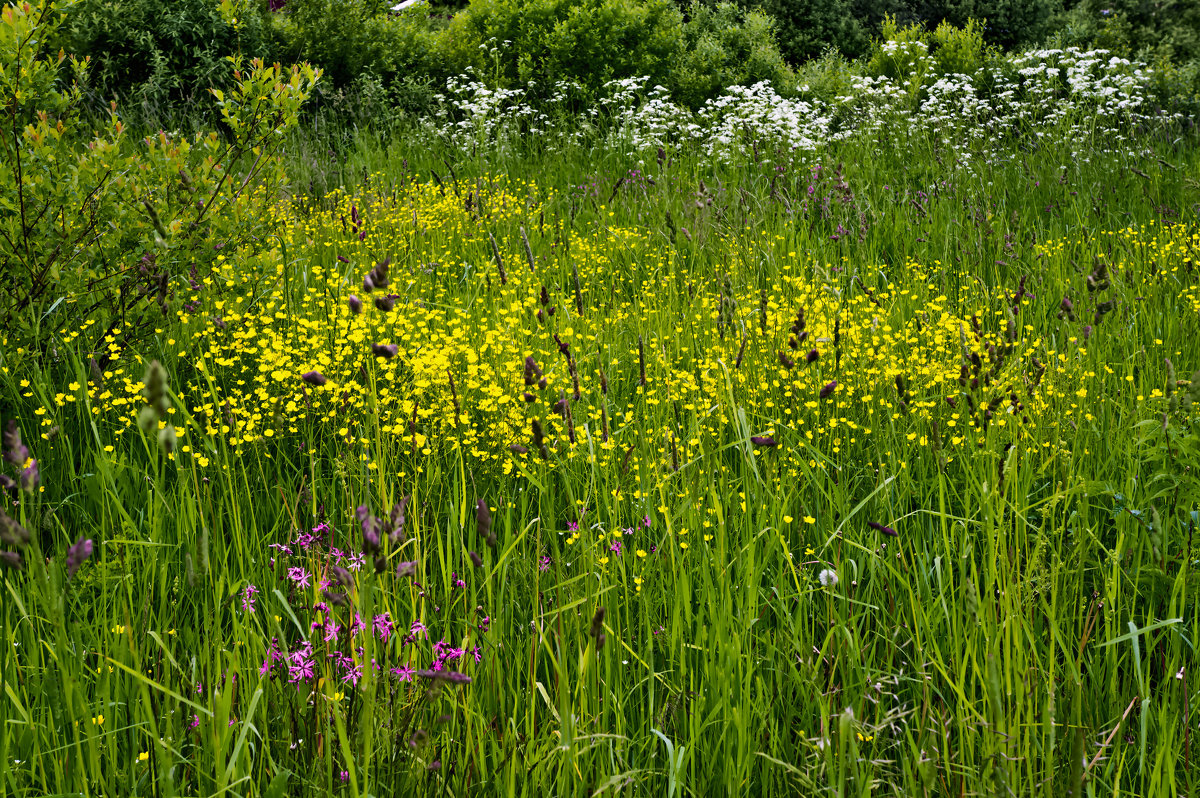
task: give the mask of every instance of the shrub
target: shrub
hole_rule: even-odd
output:
[[[668,85],[678,101],[694,109],[729,86],[747,85],[769,80],[778,91],[789,91],[793,88],[794,76],[784,60],[776,42],[774,19],[758,9],[745,10],[728,1],[709,6],[695,1],[689,8],[689,18],[683,27],[682,48]]]
[[[962,28],[943,21],[932,33],[915,23],[901,28],[893,17],[888,17],[884,22],[882,39],[874,44],[865,70],[872,76],[884,76],[900,82],[921,85],[927,76],[939,76],[951,74],[975,75],[982,67],[991,54],[990,49],[985,43],[983,23],[969,19]]]
[[[817,57],[831,47],[850,57],[858,57],[866,52],[870,43],[867,31],[877,29],[877,22],[870,25],[856,13],[852,0],[762,0],[756,6],[776,20],[776,35],[780,51],[788,63],[796,65]]]
[[[238,51],[248,57],[271,57],[272,35],[264,2],[247,5],[235,22],[224,17],[213,0],[176,0],[166,4],[149,0],[82,0],[65,7],[65,22],[56,32],[54,47],[91,58],[88,89],[99,108],[115,97],[128,109],[135,102],[152,114],[166,106],[187,107],[199,102],[211,108],[208,86],[229,86],[233,76],[227,57]]]
[[[848,96],[853,92],[854,78],[858,73],[856,66],[834,48],[829,48],[822,55],[799,66],[796,71],[797,88],[801,95],[819,100],[830,105],[836,105],[839,98]]]
[[[230,91],[212,90],[227,135],[208,133],[191,140],[162,132],[140,143],[130,142],[114,110],[98,131],[88,127],[81,86],[87,74],[87,63],[47,50],[59,24],[58,4],[37,1],[6,6],[0,28],[0,106],[8,110],[0,129],[0,148],[5,154],[0,172],[0,309],[2,329],[11,346],[43,343],[41,325],[66,315],[120,319],[122,341],[131,338],[165,312],[173,292],[172,278],[189,268],[200,274],[225,252],[261,240],[284,175],[275,157],[283,131],[297,122],[299,108],[318,76],[310,67],[271,68],[256,60],[245,71],[233,60]]]
[[[1165,0],[1153,4],[1132,0],[1080,0],[1068,4],[1068,8],[1054,20],[1054,41],[1063,45],[1103,47],[1124,57],[1141,56],[1153,60],[1168,60],[1178,64],[1200,59],[1200,5],[1190,0]]]
[[[973,75],[983,66],[987,54],[984,42],[983,25],[974,19],[969,19],[964,26],[960,28],[945,22],[940,23],[931,36],[931,53],[933,60],[933,69],[938,75],[955,74]]]
[[[867,74],[876,77],[886,77],[898,82],[920,86],[932,66],[932,61],[929,56],[928,33],[917,23],[900,28],[895,18],[889,16],[884,21],[881,40],[875,42],[865,68]]]
[[[391,3],[378,0],[291,0],[277,16],[282,45],[282,57],[288,61],[303,61],[320,64],[330,90],[348,87],[366,73],[382,78],[386,84],[403,74],[431,74],[439,71],[435,56],[434,41],[436,31],[428,15],[419,7],[396,15],[389,13]]]
[[[552,80],[574,80],[590,90],[609,80],[637,76],[646,76],[659,83],[666,81],[680,42],[680,17],[668,0],[599,0],[572,5],[568,13],[546,36],[546,77]]]
[[[534,82],[546,91],[556,80],[574,80],[593,93],[608,80],[649,75],[654,81],[665,81],[680,43],[681,16],[669,0],[586,0],[576,3],[565,0],[478,0],[455,17],[440,37],[439,50],[445,62],[459,72],[471,66],[492,85],[507,87]]]

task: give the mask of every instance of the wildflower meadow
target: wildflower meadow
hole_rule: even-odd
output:
[[[649,79],[497,85],[477,71],[450,78],[430,108],[386,135],[361,132],[346,149],[326,148],[306,114],[324,79],[319,67],[238,60],[205,130],[132,131],[116,107],[89,111],[88,62],[45,49],[60,24],[54,4],[4,6],[0,191],[2,473],[0,477],[0,796],[779,795],[1193,796],[1200,794],[1200,267],[1200,143],[1193,114],[1159,95],[1160,67],[1099,48],[1040,48],[966,64],[909,33],[880,41],[871,57],[782,86],[747,82],[691,108]]]

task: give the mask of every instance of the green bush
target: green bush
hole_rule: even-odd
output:
[[[850,61],[835,48],[828,48],[820,57],[812,59],[798,66],[796,70],[796,82],[798,91],[805,96],[817,99],[830,105],[838,105],[838,98],[852,94],[852,79],[859,71],[856,64]]]
[[[1200,4],[1191,0],[1164,0],[1150,4],[1139,0],[1079,0],[1069,3],[1055,21],[1054,40],[1056,44],[1103,47],[1125,57],[1141,56],[1151,61],[1166,60],[1179,64],[1200,59]]]
[[[776,35],[780,51],[788,63],[796,65],[817,57],[831,47],[850,57],[858,57],[867,51],[870,41],[868,30],[878,29],[878,21],[872,23],[857,14],[853,0],[761,0],[756,6],[776,20]]]
[[[382,78],[386,84],[401,74],[431,74],[439,71],[435,56],[434,40],[436,31],[427,14],[418,8],[398,14],[389,14],[391,3],[378,0],[290,0],[281,12],[276,14],[278,27],[283,41],[281,56],[288,61],[305,61],[321,65],[330,90],[348,87],[366,73]]]
[[[694,108],[731,85],[747,85],[768,79],[779,92],[792,91],[796,79],[786,63],[775,40],[775,22],[769,15],[757,9],[745,10],[730,2],[708,5],[695,2],[689,7],[688,20],[684,25],[682,47],[668,85],[677,100]]]
[[[882,39],[874,43],[865,71],[872,76],[885,76],[915,88],[923,85],[927,78],[951,74],[976,75],[993,52],[985,42],[983,23],[969,18],[961,28],[944,21],[931,32],[915,23],[901,28],[894,18],[888,16],[883,23]]]
[[[577,3],[566,0],[476,0],[454,18],[440,37],[438,49],[444,62],[460,72],[470,65],[491,84],[502,86],[526,85],[531,81],[546,90],[556,80],[572,80],[593,91],[609,80],[646,75],[656,82],[666,81],[681,38],[681,16],[669,0],[585,0]]]
[[[148,330],[166,313],[174,290],[172,279],[190,269],[200,276],[225,252],[264,241],[284,174],[277,158],[283,132],[297,123],[299,110],[318,77],[309,66],[287,69],[252,61],[246,69],[237,58],[230,65],[231,87],[211,90],[223,124],[224,136],[211,132],[191,138],[163,133],[131,142],[115,111],[96,129],[88,122],[82,89],[88,65],[50,50],[64,7],[49,1],[6,6],[0,29],[0,106],[7,110],[0,128],[0,286],[0,331],[11,346],[45,346],[44,327],[55,329],[64,317],[108,319],[126,341]]]
[[[963,27],[957,27],[946,22],[939,24],[930,37],[934,72],[939,75],[958,74],[975,75],[984,64],[987,54],[983,33],[983,25],[974,19],[969,19]]]
[[[572,5],[568,13],[546,36],[546,77],[552,80],[575,80],[587,88],[594,88],[611,79],[648,75],[654,83],[666,82],[680,42],[680,18],[669,0],[600,0]]]
[[[987,44],[1009,48],[1037,44],[1045,38],[1054,14],[1062,8],[1062,0],[739,0],[746,7],[757,8],[776,19],[776,36],[785,61],[794,66],[820,55],[831,47],[847,57],[855,58],[867,55],[871,49],[870,33],[880,30],[886,19],[891,18],[902,28],[912,26],[931,32],[945,22],[962,29],[972,19],[979,20],[983,39]]]
[[[929,56],[928,33],[919,23],[901,27],[893,16],[884,20],[881,39],[875,42],[865,68],[867,74],[876,77],[884,76],[898,82],[920,86],[933,63]]]
[[[233,77],[227,57],[238,51],[248,57],[272,57],[272,33],[265,3],[252,3],[234,22],[225,19],[214,0],[175,0],[169,4],[148,0],[82,0],[65,8],[65,22],[56,32],[54,47],[91,59],[88,90],[102,108],[115,97],[127,111],[133,111],[136,103],[154,115],[157,109],[202,105],[211,108],[208,86],[229,86]]]
[[[903,8],[896,11],[894,15],[906,22],[917,23],[931,31],[944,22],[962,29],[971,19],[984,21],[983,34],[987,43],[1008,48],[1037,44],[1045,37],[1053,14],[1062,7],[1062,0],[910,0]]]

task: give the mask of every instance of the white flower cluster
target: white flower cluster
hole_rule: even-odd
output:
[[[1146,65],[1111,56],[1107,51],[1070,48],[1026,52],[1006,57],[972,75],[950,74],[922,81],[851,75],[847,94],[823,100],[803,85],[794,97],[783,97],[768,83],[732,87],[694,112],[673,102],[664,86],[648,87],[647,77],[608,82],[604,96],[584,111],[570,110],[571,100],[583,95],[579,84],[560,82],[537,104],[531,100],[537,88],[494,90],[469,74],[449,81],[436,113],[424,121],[430,130],[460,148],[504,147],[531,135],[551,150],[595,141],[600,130],[606,143],[633,154],[656,148],[697,147],[723,162],[737,162],[762,152],[813,152],[836,141],[857,137],[880,143],[915,134],[932,137],[963,160],[1003,158],[1015,141],[1031,146],[1052,130],[1056,139],[1087,143],[1091,152],[1113,152],[1127,148],[1133,131],[1180,118],[1148,111],[1151,71]],[[923,61],[929,58],[921,51],[912,54]]]

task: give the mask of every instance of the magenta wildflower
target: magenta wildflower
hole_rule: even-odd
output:
[[[353,660],[346,658],[342,663],[344,672],[342,677],[342,681],[350,684],[356,687],[362,675],[361,666],[353,664]]]
[[[376,636],[386,642],[392,634],[394,626],[389,613],[385,612],[384,614],[375,616],[373,620],[373,624]]]
[[[260,593],[259,589],[252,584],[247,584],[242,591],[242,607],[244,611],[252,613],[255,611],[255,594]]]
[[[314,678],[315,674],[315,666],[310,657],[311,651],[306,651],[302,649],[292,655],[289,665],[289,683],[293,683]]]
[[[301,588],[306,588],[311,586],[310,576],[306,570],[302,567],[292,567],[288,569],[287,577],[294,582]]]

